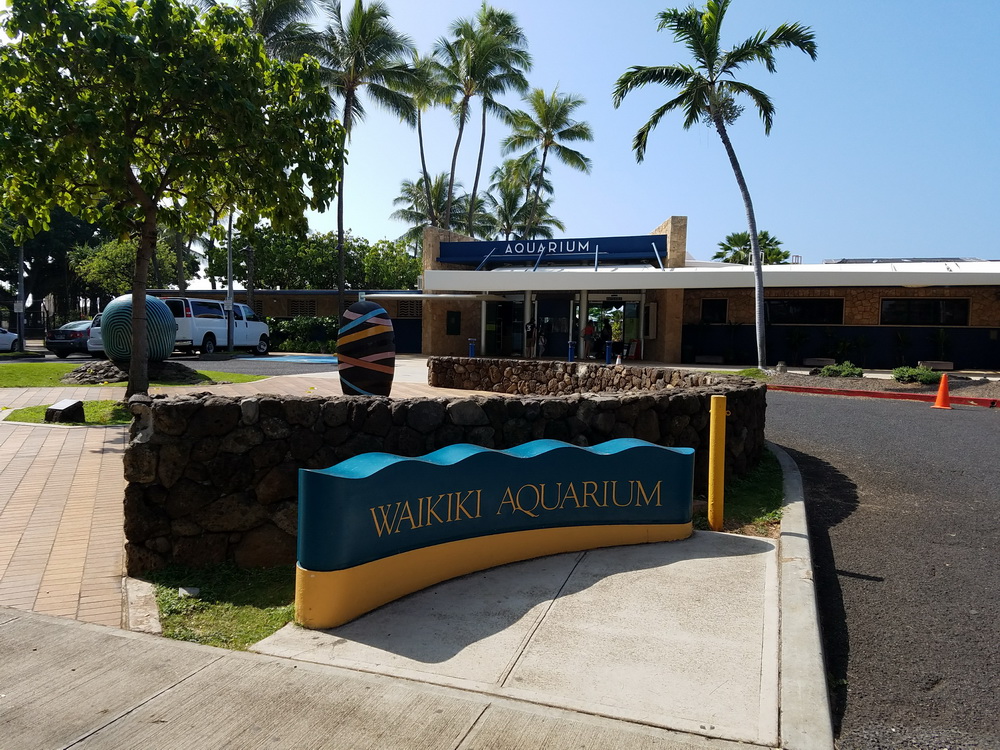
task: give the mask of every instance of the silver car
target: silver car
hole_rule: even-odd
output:
[[[103,341],[100,327],[101,323],[102,313],[98,313],[91,322],[90,333],[87,343],[87,350],[94,358],[103,358],[106,356],[104,350]]]
[[[15,332],[9,331],[4,328],[0,328],[0,351],[8,351],[13,352],[17,350],[18,342],[18,336]]]

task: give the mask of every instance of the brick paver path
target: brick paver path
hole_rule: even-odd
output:
[[[0,605],[120,627],[122,615],[123,535],[122,501],[124,490],[122,455],[127,436],[126,427],[73,427],[26,425],[0,421]],[[250,396],[262,393],[325,396],[343,395],[337,377],[283,376],[245,384],[159,388],[150,388],[150,394],[202,392],[209,390],[220,395]],[[47,405],[65,398],[88,400],[116,400],[124,397],[125,388],[120,386],[52,388],[0,388],[0,414],[22,406]],[[438,390],[419,382],[395,382],[393,397],[440,396],[458,395],[458,391]]]

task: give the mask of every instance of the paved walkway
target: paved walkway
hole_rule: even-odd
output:
[[[0,420],[0,605],[118,627],[122,623],[123,527],[122,501],[125,487],[121,462],[127,431],[125,427],[100,428],[18,424]],[[312,375],[280,376],[250,383],[212,386],[211,391],[220,395],[250,396],[262,393],[308,396],[343,395],[335,371]],[[119,400],[125,396],[125,386],[0,389],[0,419],[19,407],[51,404],[66,398],[86,400]],[[406,360],[393,390],[393,397],[448,396],[448,392],[428,387],[422,361]],[[152,395],[204,392],[207,386],[150,388]]]

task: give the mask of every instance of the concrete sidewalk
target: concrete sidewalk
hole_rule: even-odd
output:
[[[431,587],[331,631],[306,631],[291,625],[256,646],[258,653],[234,653],[101,626],[118,624],[121,613],[122,480],[120,458],[125,430],[0,424],[0,749],[45,747],[550,748],[652,748],[667,750],[779,746],[801,750],[833,747],[801,484],[795,465],[782,452],[786,505],[780,541],[698,531],[690,540],[560,555],[496,568]],[[269,392],[320,395],[339,393],[337,379],[318,373],[212,389],[232,396]],[[446,395],[426,385],[425,365],[414,357],[399,380],[401,395]],[[4,405],[51,402],[65,396],[60,389],[7,389]]]
[[[368,748],[638,748],[673,750],[746,747],[833,748],[801,496],[795,468],[782,458],[786,471],[786,516],[780,541],[702,532],[685,541],[559,555],[493,569],[434,586],[330,631],[306,631],[291,625],[257,645],[258,653],[238,653],[0,607],[0,747],[189,748],[227,747]]]

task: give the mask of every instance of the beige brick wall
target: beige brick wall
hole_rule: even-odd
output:
[[[878,325],[882,299],[887,297],[900,298],[966,298],[970,300],[970,326],[988,327],[1000,325],[1000,287],[935,287],[915,288],[893,287],[832,287],[828,288],[779,288],[765,289],[765,298],[844,298],[844,325]],[[701,300],[724,298],[729,300],[728,309],[729,323],[754,323],[753,289],[701,289],[684,291],[683,324],[697,324],[701,320]]]

